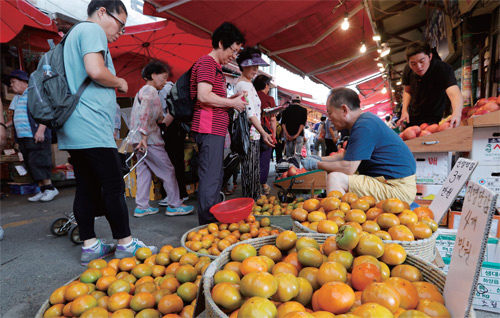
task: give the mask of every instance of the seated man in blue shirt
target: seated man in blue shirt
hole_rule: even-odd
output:
[[[327,101],[327,107],[328,117],[338,130],[350,129],[350,136],[345,152],[327,157],[310,156],[302,160],[302,165],[308,170],[322,169],[328,172],[327,183],[327,192],[336,190],[342,193],[351,192],[359,196],[372,196],[378,201],[394,197],[410,204],[414,201],[416,193],[416,181],[415,177],[416,165],[414,158],[409,149],[397,134],[385,125],[383,121],[372,113],[365,113],[361,110],[359,97],[353,90],[346,88],[336,88],[331,91]]]

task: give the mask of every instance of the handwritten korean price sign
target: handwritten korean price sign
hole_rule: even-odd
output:
[[[475,290],[490,228],[497,194],[486,188],[474,182],[470,181],[468,184],[458,230],[443,295],[444,295],[446,305],[450,312],[452,317],[468,317],[472,302],[473,294]]]
[[[478,162],[463,158],[459,158],[443,185],[429,207],[433,212],[435,221],[439,223],[454,201],[463,187],[467,182],[477,166]]]

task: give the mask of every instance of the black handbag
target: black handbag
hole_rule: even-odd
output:
[[[250,148],[250,131],[249,124],[246,112],[245,111],[238,113],[238,114],[233,122],[232,128],[231,141],[231,147],[232,151],[237,153],[241,156],[245,156],[249,152]]]
[[[260,141],[259,146],[260,144],[260,152],[264,152],[270,149],[271,147],[264,142],[264,140],[261,135]],[[271,133],[268,128],[264,125],[263,127],[264,131],[269,134]]]

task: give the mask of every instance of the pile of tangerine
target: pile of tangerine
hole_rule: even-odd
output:
[[[279,234],[279,230],[270,228],[270,218],[263,218],[259,221],[254,218],[256,217],[250,214],[247,218],[237,223],[233,223],[229,224],[225,223],[210,223],[207,226],[196,231],[189,232],[186,238],[185,246],[192,251],[202,254],[218,256],[225,249],[235,243],[257,237],[263,237],[271,235]]]
[[[185,248],[166,245],[161,248],[158,254],[153,254],[149,248],[139,248],[133,258],[113,259],[108,262],[101,259],[94,260],[89,263],[86,270],[80,275],[79,279],[56,289],[49,298],[50,306],[44,313],[43,318],[58,317],[105,318],[191,318],[193,315],[196,298],[202,274],[211,262],[210,258],[205,256],[199,257],[194,253],[188,253]]]
[[[371,196],[359,197],[353,193],[347,193],[343,195],[337,191],[332,191],[323,199],[307,199],[302,206],[293,210],[291,215],[294,220],[300,222],[304,226],[319,233],[336,234],[342,225],[346,224],[356,227],[362,231],[374,234],[385,240],[410,241],[429,238],[438,229],[438,224],[434,220],[433,211],[426,207],[418,207],[412,211],[407,203],[395,198],[391,198],[378,202]]]

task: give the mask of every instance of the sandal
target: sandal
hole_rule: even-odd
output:
[[[266,184],[262,184],[262,191],[264,195],[268,195],[270,192],[271,188],[270,186]]]

